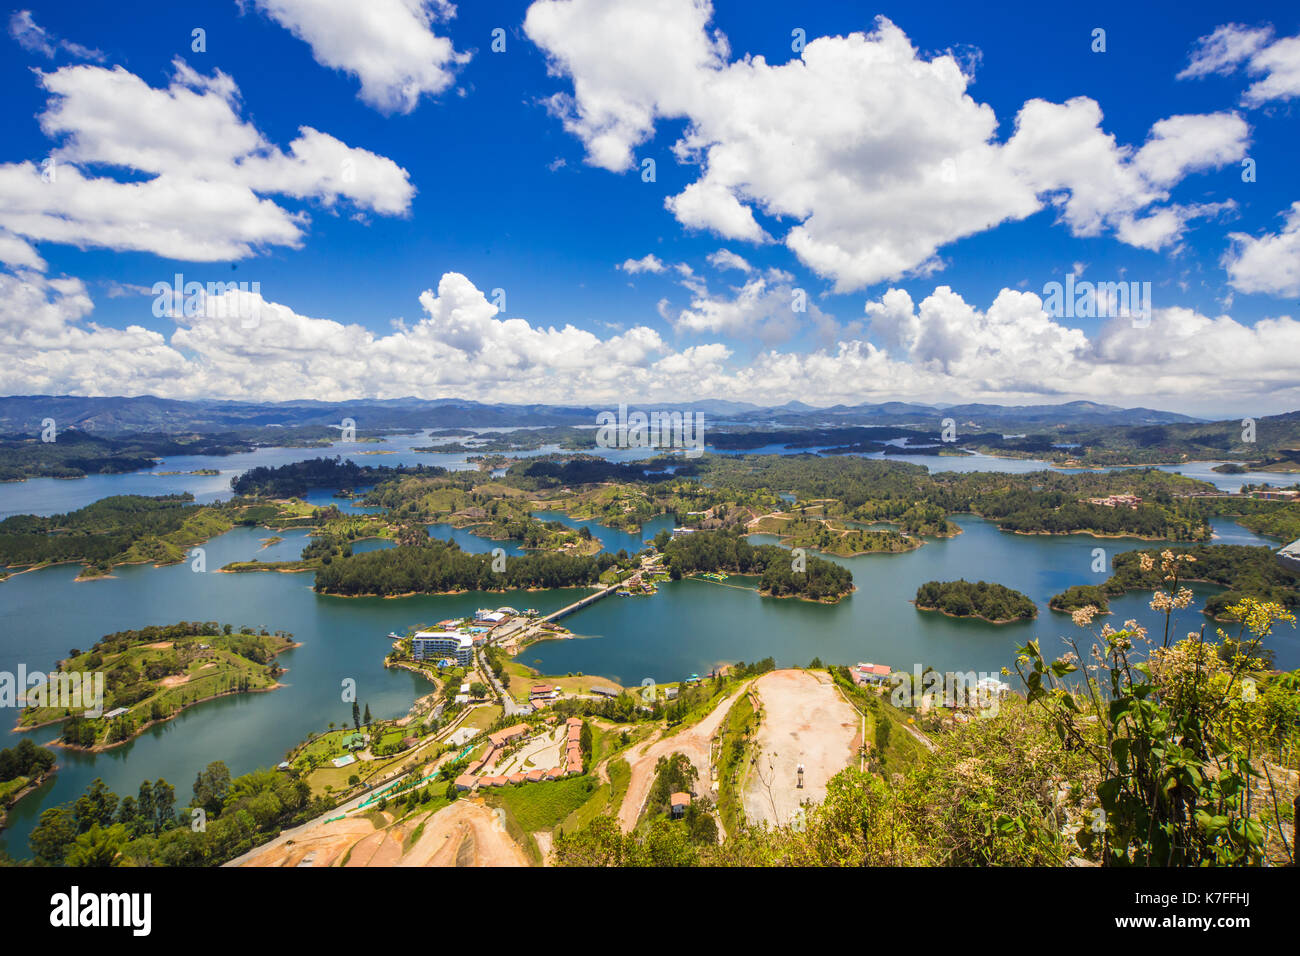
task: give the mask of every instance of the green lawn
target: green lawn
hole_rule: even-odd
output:
[[[552,830],[576,810],[592,798],[594,792],[601,786],[594,776],[585,774],[554,781],[519,784],[494,789],[484,794],[488,805],[504,807],[524,831]]]
[[[484,731],[493,724],[503,714],[503,709],[498,705],[475,707],[459,726],[476,728]]]
[[[3,807],[12,796],[28,784],[30,778],[25,776],[20,776],[6,782],[0,783],[0,807]]]
[[[585,826],[601,814],[607,812],[617,813],[630,783],[631,772],[629,764],[622,757],[610,762],[607,768],[611,783],[601,783],[591,794],[588,800],[572,812],[559,824],[558,829],[565,833],[573,833]]]
[[[757,719],[750,694],[744,694],[733,704],[721,729],[722,733],[718,771],[719,784],[718,813],[727,834],[734,834],[745,821],[742,799],[743,789],[751,744],[757,729]]]

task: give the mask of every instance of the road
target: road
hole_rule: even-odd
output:
[[[479,670],[490,683],[494,691],[502,704],[504,715],[508,717],[527,715],[532,712],[531,706],[526,704],[519,704],[507,691],[485,660],[481,648],[475,648],[475,655]]]

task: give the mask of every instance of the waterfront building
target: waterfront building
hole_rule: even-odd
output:
[[[427,660],[443,658],[454,659],[458,665],[469,666],[473,658],[473,640],[470,635],[459,632],[417,632],[412,639],[412,655],[417,660]]]

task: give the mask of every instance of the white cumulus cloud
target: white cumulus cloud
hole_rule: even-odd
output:
[[[267,245],[298,247],[309,221],[305,213],[285,208],[268,196],[280,195],[388,215],[405,214],[414,192],[407,172],[385,157],[347,145],[311,127],[302,127],[285,152],[241,116],[238,87],[221,70],[205,76],[176,59],[171,84],[157,89],[122,67],[70,66],[37,76],[50,98],[39,118],[43,132],[58,144],[45,160],[0,164],[0,230],[25,239],[153,253],[170,258],[199,261],[240,259]],[[134,175],[120,180],[99,172],[108,166]]]
[[[906,275],[923,275],[941,268],[940,249],[957,240],[1033,214],[1051,201],[1073,235],[1096,235],[1108,229],[1122,241],[1157,250],[1175,244],[1200,207],[1167,205],[1171,189],[1188,175],[1240,159],[1249,133],[1245,122],[1231,113],[1166,118],[1155,124],[1140,149],[1121,144],[1103,129],[1099,105],[1083,97],[1059,105],[1031,99],[1020,111],[1010,140],[998,140],[998,116],[968,93],[975,58],[921,54],[895,24],[881,17],[871,32],[811,39],[798,59],[772,65],[760,56],[733,57],[726,37],[710,27],[713,9],[707,0],[534,0],[525,19],[525,33],[547,53],[551,71],[571,82],[572,92],[553,95],[548,106],[586,147],[588,163],[617,172],[633,168],[636,150],[652,137],[659,120],[685,119],[686,130],[672,148],[678,161],[699,166],[699,176],[665,204],[683,225],[739,241],[781,240],[801,261],[845,292]],[[792,221],[782,236],[769,233]]]
[[[1263,293],[1290,298],[1300,297],[1300,202],[1294,202],[1290,208],[1281,231],[1257,237],[1242,233],[1230,233],[1233,246],[1224,257],[1223,264],[1229,274],[1229,283],[1237,290],[1247,293]]]
[[[1242,104],[1257,107],[1275,100],[1287,100],[1300,96],[1300,36],[1274,39],[1274,28],[1270,25],[1251,27],[1238,24],[1224,24],[1197,41],[1186,68],[1177,75],[1179,79],[1198,78],[1213,74],[1228,75],[1241,68],[1258,79],[1242,94]]]
[[[411,113],[424,95],[437,95],[454,82],[456,68],[469,60],[469,54],[456,52],[451,40],[434,32],[434,24],[455,15],[455,6],[444,0],[254,0],[257,7],[309,45],[318,64],[357,76],[361,85],[361,100],[383,113]]]

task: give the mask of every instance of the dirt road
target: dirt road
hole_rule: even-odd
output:
[[[631,769],[631,779],[619,813],[620,825],[625,832],[630,832],[635,825],[653,782],[655,765],[659,757],[678,752],[685,754],[699,772],[698,792],[711,792],[710,748],[712,739],[734,702],[743,693],[743,688],[723,699],[713,711],[695,725],[667,738],[653,737],[645,743],[632,747],[625,755]]]
[[[763,706],[763,719],[757,735],[758,763],[749,770],[742,802],[749,821],[781,825],[791,823],[802,801],[820,802],[825,798],[827,781],[836,773],[852,763],[861,744],[860,721],[854,709],[842,699],[827,674],[798,670],[778,670],[760,677],[753,686]],[[797,788],[797,766],[804,766],[804,788]]]

